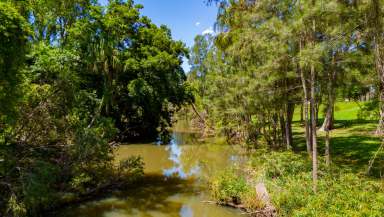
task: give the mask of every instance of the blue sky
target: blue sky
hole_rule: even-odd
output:
[[[135,0],[135,3],[143,5],[142,14],[149,17],[156,25],[166,24],[171,29],[173,38],[182,41],[189,47],[193,46],[193,41],[195,36],[204,32],[208,32],[212,31],[215,22],[217,10],[216,6],[208,6],[205,4],[205,0]],[[189,65],[185,61],[183,68],[187,71],[189,71]],[[101,4],[106,4],[109,0],[99,0]]]

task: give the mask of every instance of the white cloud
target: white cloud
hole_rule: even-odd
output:
[[[214,31],[212,27],[209,27],[209,28],[203,31],[202,34],[203,35],[210,34],[214,34]]]
[[[200,22],[196,22],[195,25],[196,26],[198,27],[198,25],[199,27],[201,23]]]

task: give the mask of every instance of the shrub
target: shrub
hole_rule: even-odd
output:
[[[322,162],[322,158],[319,159],[320,165],[320,175],[318,183],[318,190],[316,194],[312,191],[311,161],[302,156],[289,152],[276,152],[268,153],[264,151],[259,151],[251,157],[250,164],[250,168],[252,171],[252,179],[257,180],[262,180],[266,183],[271,195],[272,200],[278,211],[280,216],[291,216],[295,217],[310,216],[324,217],[335,216],[375,216],[379,217],[384,215],[384,186],[382,180],[371,180],[366,177],[361,177],[344,169],[334,166],[331,170],[327,170]]]
[[[224,171],[218,174],[211,179],[209,183],[210,188],[212,196],[215,200],[222,204],[232,204],[237,205],[242,204],[250,210],[261,208],[265,205],[260,201],[254,188],[248,184],[246,179],[238,173],[239,172],[232,168]]]

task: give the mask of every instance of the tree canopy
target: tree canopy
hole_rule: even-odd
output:
[[[317,134],[319,122],[319,113],[324,113],[325,118],[319,130],[327,131],[325,152],[328,164],[330,160],[329,131],[333,129],[334,109],[336,100],[359,100],[367,95],[382,96],[382,81],[377,76],[382,77],[381,53],[382,43],[382,18],[383,3],[379,1],[279,1],[255,1],[243,0],[233,1],[207,1],[219,7],[216,27],[217,35],[205,35],[196,37],[194,46],[191,50],[192,70],[189,79],[197,90],[196,98],[199,110],[206,114],[208,124],[226,135],[229,141],[244,142],[254,146],[266,144],[273,149],[299,149],[293,141],[292,128],[293,115],[296,108],[301,108],[301,115],[304,127],[308,154],[313,160],[313,169],[314,188],[316,192],[317,168]],[[382,97],[370,97],[372,101],[383,103]],[[377,131],[381,134],[383,114]]]
[[[142,166],[140,160],[134,159],[117,168],[112,162],[112,146],[109,142],[138,141],[154,141],[169,142],[169,129],[174,121],[172,116],[185,104],[194,100],[186,80],[186,76],[181,66],[183,58],[189,54],[184,43],[172,39],[171,31],[165,26],[157,26],[147,17],[141,15],[140,10],[144,7],[131,1],[113,0],[105,7],[92,0],[78,0],[64,1],[42,0],[10,1],[5,0],[0,2],[0,176],[0,212],[2,216],[11,216],[38,215],[41,210],[57,205],[48,201],[56,200],[60,203],[63,193],[87,194],[88,189],[99,189],[124,174],[134,178]]]

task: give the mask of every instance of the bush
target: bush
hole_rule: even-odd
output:
[[[58,195],[55,189],[55,185],[58,179],[60,170],[58,166],[51,163],[37,160],[30,168],[29,171],[25,171],[23,174],[23,188],[24,202],[30,214],[37,214],[39,210],[43,209],[50,208],[49,206],[53,204],[53,201],[58,201]]]
[[[252,156],[250,162],[250,168],[252,172],[252,179],[259,181],[262,180],[266,183],[271,195],[272,200],[278,211],[280,216],[294,216],[298,217],[305,216],[328,216],[375,216],[379,217],[384,215],[384,186],[381,180],[371,180],[366,177],[361,177],[344,169],[338,168],[326,169],[323,163],[323,159],[319,158],[320,168],[318,186],[318,192],[315,194],[312,189],[311,161],[302,156],[289,152],[274,152],[270,153],[259,151]]]
[[[254,188],[248,184],[246,179],[242,176],[236,170],[232,168],[233,169],[228,169],[218,174],[212,178],[209,182],[209,184],[212,196],[215,200],[222,204],[228,205],[229,204],[237,205],[242,204],[250,210],[254,210],[260,208],[264,206],[258,198],[257,194]]]
[[[144,164],[143,159],[139,156],[136,157],[134,156],[120,162],[118,169],[119,174],[126,180],[135,180],[135,179],[144,175]]]

